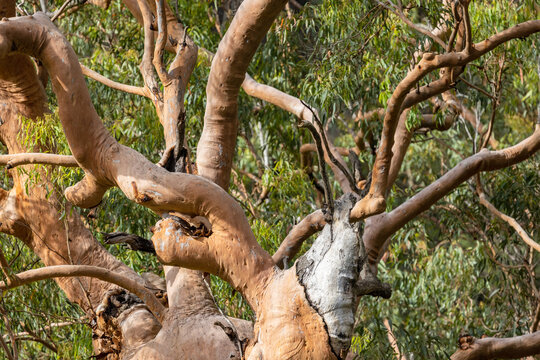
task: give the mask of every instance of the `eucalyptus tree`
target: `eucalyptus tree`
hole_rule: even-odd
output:
[[[368,295],[391,304],[392,279],[388,285],[377,278],[379,265],[396,234],[459,186],[474,178],[474,195],[490,213],[508,223],[530,249],[540,249],[531,234],[537,214],[528,208],[528,226],[500,211],[486,194],[480,173],[510,168],[532,157],[540,147],[538,92],[538,7],[532,2],[515,3],[456,2],[351,2],[331,1],[310,5],[280,0],[251,0],[218,4],[168,4],[163,1],[123,0],[135,20],[124,30],[105,31],[103,46],[113,48],[121,62],[140,61],[139,70],[123,77],[141,76],[141,86],[117,82],[90,68],[108,57],[80,60],[70,43],[90,42],[99,35],[75,32],[89,5],[66,2],[51,14],[47,2],[20,5],[2,0],[0,29],[1,139],[8,153],[1,157],[7,168],[6,190],[1,190],[0,230],[21,240],[45,266],[17,273],[0,252],[4,280],[0,285],[3,291],[53,277],[71,302],[78,304],[91,324],[93,348],[97,357],[112,359],[229,358],[264,359],[341,359],[353,353],[358,308]],[[426,187],[414,194],[399,192],[402,166],[416,134],[434,131],[454,131],[458,125],[470,136],[459,151],[452,148],[461,138],[448,145],[461,160],[438,166],[443,174],[438,179],[421,178]],[[494,337],[479,339],[463,332],[451,359],[523,357],[540,353],[539,310],[535,311],[531,333],[502,339]],[[162,267],[165,280],[153,275],[140,275],[97,242],[96,233],[108,226],[92,220],[97,211],[101,222],[119,216],[127,232],[139,217],[156,221],[151,240],[125,232],[104,234],[107,243],[126,243],[131,249],[153,253]],[[273,201],[287,192],[287,185],[268,178],[269,168],[288,167],[270,154],[271,149],[289,158],[300,137],[305,143],[298,149],[304,166],[291,177],[313,192],[281,214]],[[251,321],[226,315],[213,294],[208,273],[222,279],[244,298],[252,314]],[[279,219],[281,228],[294,211],[304,215],[277,246],[269,246],[263,223]],[[122,103],[89,91],[85,75],[111,88],[134,95]],[[532,134],[524,139],[499,137],[506,125],[504,117],[518,117]],[[19,357],[18,336],[6,320],[7,335],[0,342],[9,359]],[[465,85],[485,98],[473,110],[455,89]],[[214,30],[207,38],[194,24],[202,19],[201,10]],[[282,112],[268,111],[268,103],[296,116],[296,125]],[[400,358],[406,357],[392,335],[389,343]],[[413,175],[405,175],[410,191],[416,191]],[[252,100],[239,105],[241,88]],[[53,91],[57,103],[48,107],[49,89]],[[128,52],[134,38],[140,42],[138,51]],[[103,7],[120,6],[106,1],[92,2]],[[75,208],[92,209],[83,219]],[[505,94],[531,88],[524,96]],[[125,208],[109,212],[116,200]],[[436,168],[428,154],[423,154],[432,169]],[[53,166],[78,169],[65,173]],[[216,45],[215,54],[201,46]],[[293,262],[302,246],[308,250]],[[65,33],[53,23],[60,19]],[[240,177],[252,180],[248,188]],[[303,243],[319,232],[314,242]],[[291,128],[307,129],[302,135]],[[296,51],[296,58],[283,54]],[[512,146],[500,146],[514,139]]]

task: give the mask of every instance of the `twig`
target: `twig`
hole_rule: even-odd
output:
[[[491,99],[496,100],[495,96],[494,96],[485,90],[473,84],[461,77],[456,78],[458,79],[464,83],[468,86],[478,91],[487,96]]]
[[[67,6],[72,0],[66,0],[58,10],[56,11],[51,19],[51,22],[53,22],[60,16]]]
[[[331,187],[326,170],[326,166],[324,160],[324,151],[322,147],[321,141],[321,137],[314,125],[308,121],[300,120],[299,127],[306,127],[311,133],[315,141],[317,147],[319,166],[321,171],[321,175],[323,179],[325,200],[329,211],[329,215],[326,220],[330,223],[332,220],[334,207]],[[305,105],[303,101],[301,102]]]
[[[329,146],[325,131],[323,127],[322,123],[319,118],[315,112],[308,104],[301,100],[302,104],[307,108],[308,108],[313,115],[315,122],[319,128],[319,133],[325,147],[328,156],[333,164],[338,167],[345,176],[350,185],[351,189],[356,192],[358,191],[356,184],[352,176],[348,170],[340,163],[337,160],[334,156]]]

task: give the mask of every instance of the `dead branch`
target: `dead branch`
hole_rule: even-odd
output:
[[[319,166],[324,185],[325,207],[327,207],[324,212],[327,221],[331,222],[333,215],[334,205],[332,189],[327,175],[324,159],[324,151],[321,142],[321,136],[315,127],[313,123],[303,121],[299,123],[299,127],[305,127],[311,132],[312,136],[315,141],[318,155]]]
[[[118,273],[99,267],[87,265],[55,265],[23,272],[13,276],[13,281],[11,285],[4,282],[0,282],[0,290],[7,290],[34,282],[59,277],[93,277],[119,286],[135,294],[147,305],[149,309],[160,322],[162,322],[167,310],[159,301],[154,294],[136,281]]]
[[[241,86],[247,94],[275,105],[295,115],[299,120],[315,124],[315,113],[312,108],[299,99],[283,92],[268,85],[258,83],[246,73],[245,78]],[[350,192],[354,189],[351,185],[346,173],[341,170],[346,168],[346,164],[336,149],[333,144],[329,143],[329,151],[324,148],[325,159],[332,170],[344,193],[345,192]],[[337,163],[331,160],[333,156]],[[326,131],[321,128],[320,132]]]
[[[155,254],[155,249],[153,244],[151,241],[141,237],[137,235],[120,232],[115,232],[113,233],[103,233],[104,239],[104,244],[126,244],[127,248],[134,251],[140,251]]]
[[[5,165],[9,169],[22,165],[29,164],[37,164],[54,165],[66,167],[78,167],[79,165],[76,161],[74,157],[70,155],[62,155],[42,153],[21,153],[19,154],[0,155],[0,164]]]

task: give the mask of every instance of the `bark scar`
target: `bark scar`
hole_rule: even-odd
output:
[[[140,203],[144,203],[152,200],[152,198],[146,194],[138,192],[138,189],[135,181],[132,181],[131,184],[132,185],[135,202]]]

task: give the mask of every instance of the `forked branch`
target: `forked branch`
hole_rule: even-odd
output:
[[[540,20],[533,20],[522,23],[498,33],[479,43],[471,45],[470,50],[453,53],[447,53],[439,55],[431,53],[425,53],[420,61],[398,85],[387,104],[380,144],[374,166],[369,194],[356,205],[351,214],[351,220],[359,220],[365,212],[372,198],[380,203],[376,210],[380,212],[384,211],[385,195],[388,179],[388,175],[392,154],[391,150],[393,145],[395,132],[399,116],[403,110],[403,105],[410,92],[415,92],[414,88],[418,82],[428,74],[437,69],[449,67],[451,68],[462,67],[492,50],[501,44],[513,39],[526,37],[533,33],[540,31]]]

